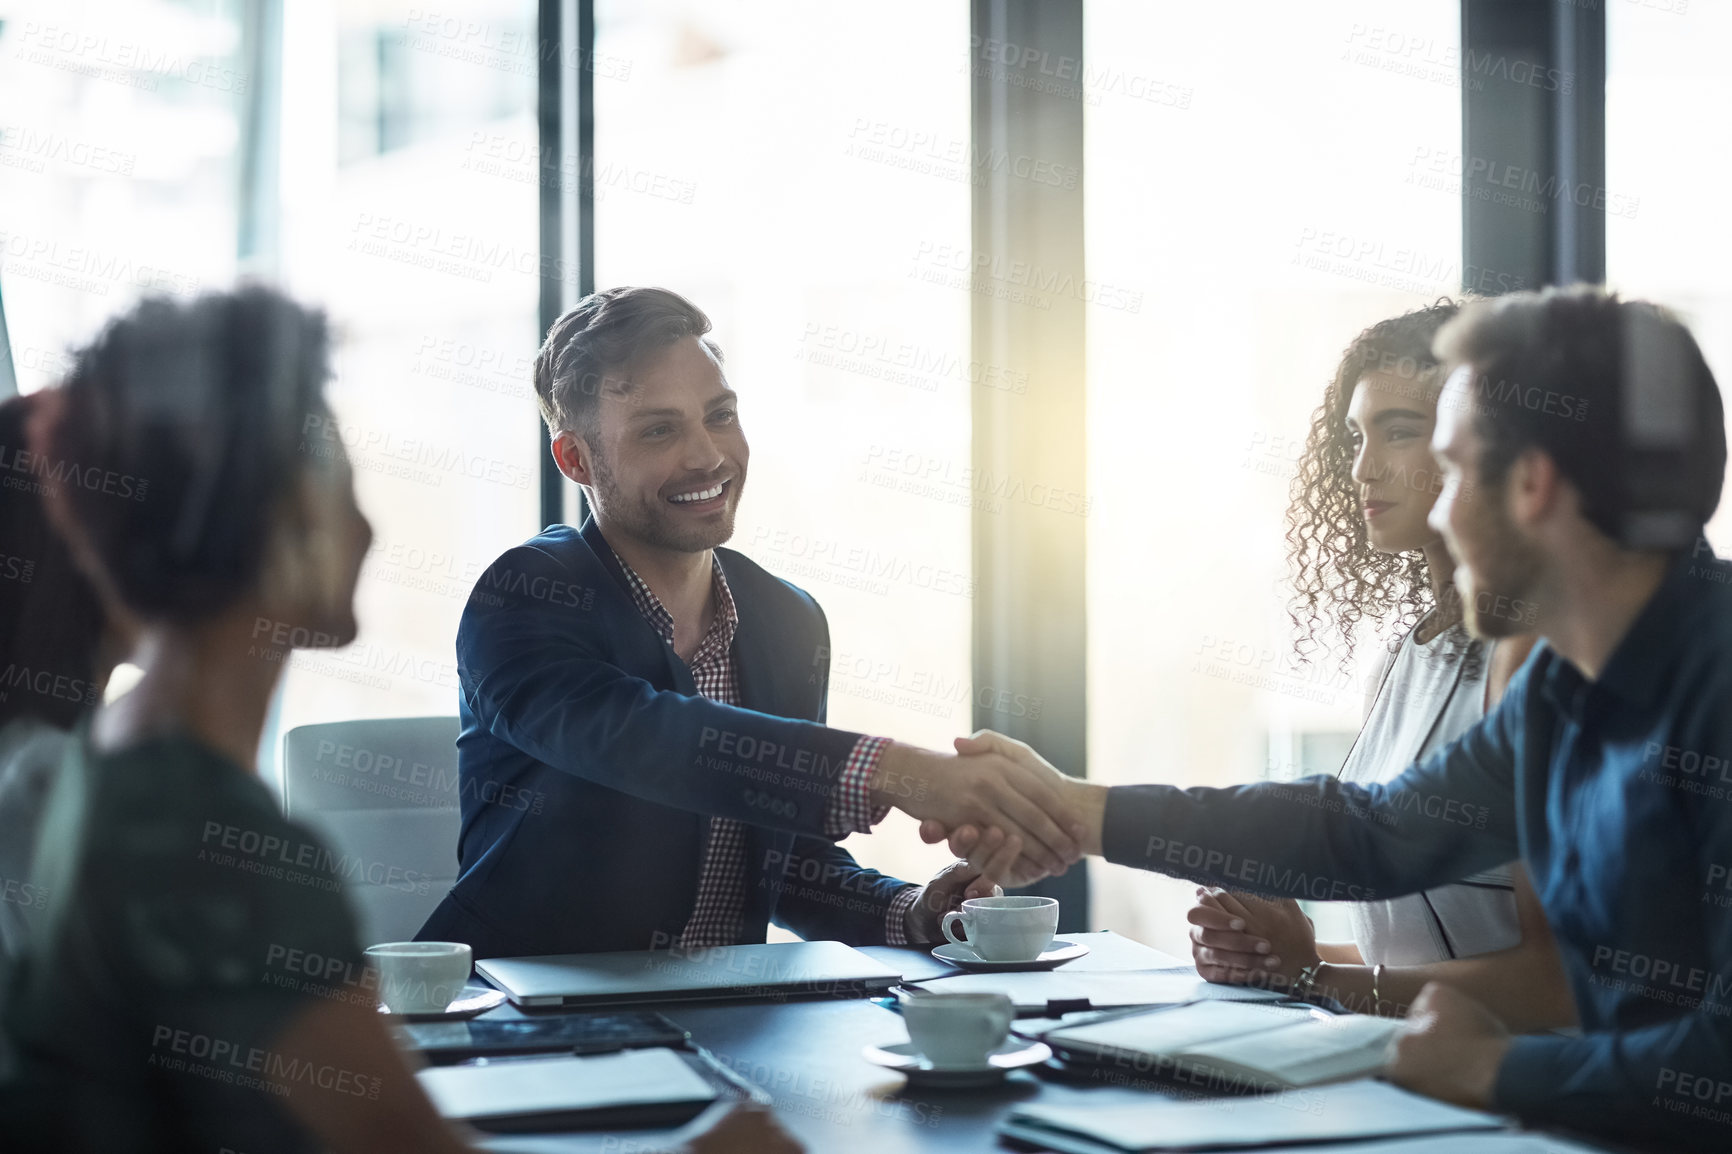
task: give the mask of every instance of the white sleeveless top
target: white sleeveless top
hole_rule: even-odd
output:
[[[1422,646],[1410,630],[1385,670],[1361,733],[1338,775],[1345,781],[1365,785],[1391,781],[1411,764],[1450,743],[1484,716],[1485,677],[1495,643],[1486,643],[1475,670],[1467,670],[1462,626],[1456,625]],[[1509,865],[1434,889],[1389,900],[1348,904],[1356,943],[1366,964],[1409,965],[1428,963],[1511,948],[1522,941]]]

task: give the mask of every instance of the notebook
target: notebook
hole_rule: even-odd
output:
[[[904,984],[931,993],[1001,993],[1011,998],[1019,1014],[1036,1013],[1054,1015],[1067,1012],[1182,1003],[1203,1000],[1282,1002],[1286,997],[1282,994],[1256,988],[1212,984],[1198,977],[1193,969],[1137,972],[1020,972],[959,974]]]
[[[1407,1137],[1342,1144],[1287,1146],[1272,1147],[1270,1151],[1289,1151],[1293,1154],[1464,1154],[1464,1145],[1469,1154],[1610,1154],[1609,1148],[1592,1146],[1564,1139],[1550,1133],[1524,1133],[1513,1131],[1476,1131],[1428,1137]],[[1100,1147],[1102,1154],[1113,1154],[1110,1148]]]
[[[1123,1151],[1139,1152],[1233,1150],[1450,1132],[1497,1130],[1505,1124],[1495,1116],[1450,1105],[1409,1093],[1386,1083],[1364,1080],[1337,1085],[1251,1097],[1181,1101],[1161,1098],[1128,1105],[1030,1105],[1017,1108],[1000,1131],[1000,1135],[1075,1154]]]
[[[1389,1041],[1405,1027],[1399,1020],[1359,1015],[1332,1016],[1308,1007],[1207,1001],[1111,1018],[1045,1032],[1044,1039],[1064,1060],[1108,1062],[1135,1074],[1199,1073],[1219,1082],[1217,1089],[1266,1090],[1306,1087],[1375,1074],[1381,1070]]]
[[[843,997],[884,995],[900,978],[898,971],[836,941],[812,941],[715,947],[692,950],[659,950],[487,959],[476,962],[476,970],[520,1006],[610,1006],[692,1000],[809,994]]]
[[[603,1128],[610,1129],[678,1125],[695,1116],[718,1097],[718,1092],[671,1049],[638,1049],[603,1055],[483,1060],[477,1064],[434,1067],[420,1071],[415,1075],[442,1116],[488,1130],[503,1131]]]

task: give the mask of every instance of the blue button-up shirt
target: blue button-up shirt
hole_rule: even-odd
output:
[[[1674,1149],[1732,1150],[1732,566],[1702,550],[1678,559],[1594,682],[1543,643],[1516,675],[1498,708],[1457,740],[1384,785],[1353,786],[1328,776],[1216,790],[1131,785],[1110,790],[1103,837],[1107,859],[1201,881],[1284,897],[1367,900],[1417,892],[1520,857],[1534,882],[1572,984],[1583,1036],[1530,1035],[1515,1039],[1498,1073],[1494,1105],[1534,1123],[1575,1127]]]

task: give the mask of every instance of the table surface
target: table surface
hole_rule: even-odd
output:
[[[651,1006],[691,1032],[692,1040],[741,1077],[768,1093],[780,1122],[813,1152],[868,1151],[872,1154],[1003,1152],[996,1128],[1015,1107],[1038,1098],[1044,1104],[1120,1104],[1160,1095],[1171,1097],[1197,1096],[1180,1085],[1114,1085],[1104,1076],[1061,1077],[1048,1070],[1011,1072],[1001,1086],[970,1090],[916,1090],[901,1075],[868,1062],[862,1055],[862,1047],[907,1042],[907,1033],[898,1014],[868,999],[681,1003]],[[534,1154],[603,1151],[607,1154],[640,1154],[673,1148],[708,1116],[679,1131],[586,1132],[551,1135],[493,1135],[485,1139],[486,1149]],[[1115,934],[1080,935],[1091,947],[1091,953],[1065,969],[1132,970],[1167,968],[1184,964],[1168,955]],[[862,951],[899,969],[909,981],[957,972],[921,950],[869,946]],[[516,1017],[522,1013],[508,1004],[488,1013],[488,1017]]]

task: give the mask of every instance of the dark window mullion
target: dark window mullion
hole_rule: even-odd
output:
[[[539,197],[540,286],[538,308],[538,339],[569,306],[595,289],[594,258],[594,183],[593,57],[595,38],[594,0],[539,0],[537,117],[540,166]],[[540,456],[540,528],[567,521],[566,495],[574,489],[566,483],[546,447],[546,433],[537,417],[537,444],[543,446]],[[572,520],[580,521],[585,512],[581,492],[577,492]]]

